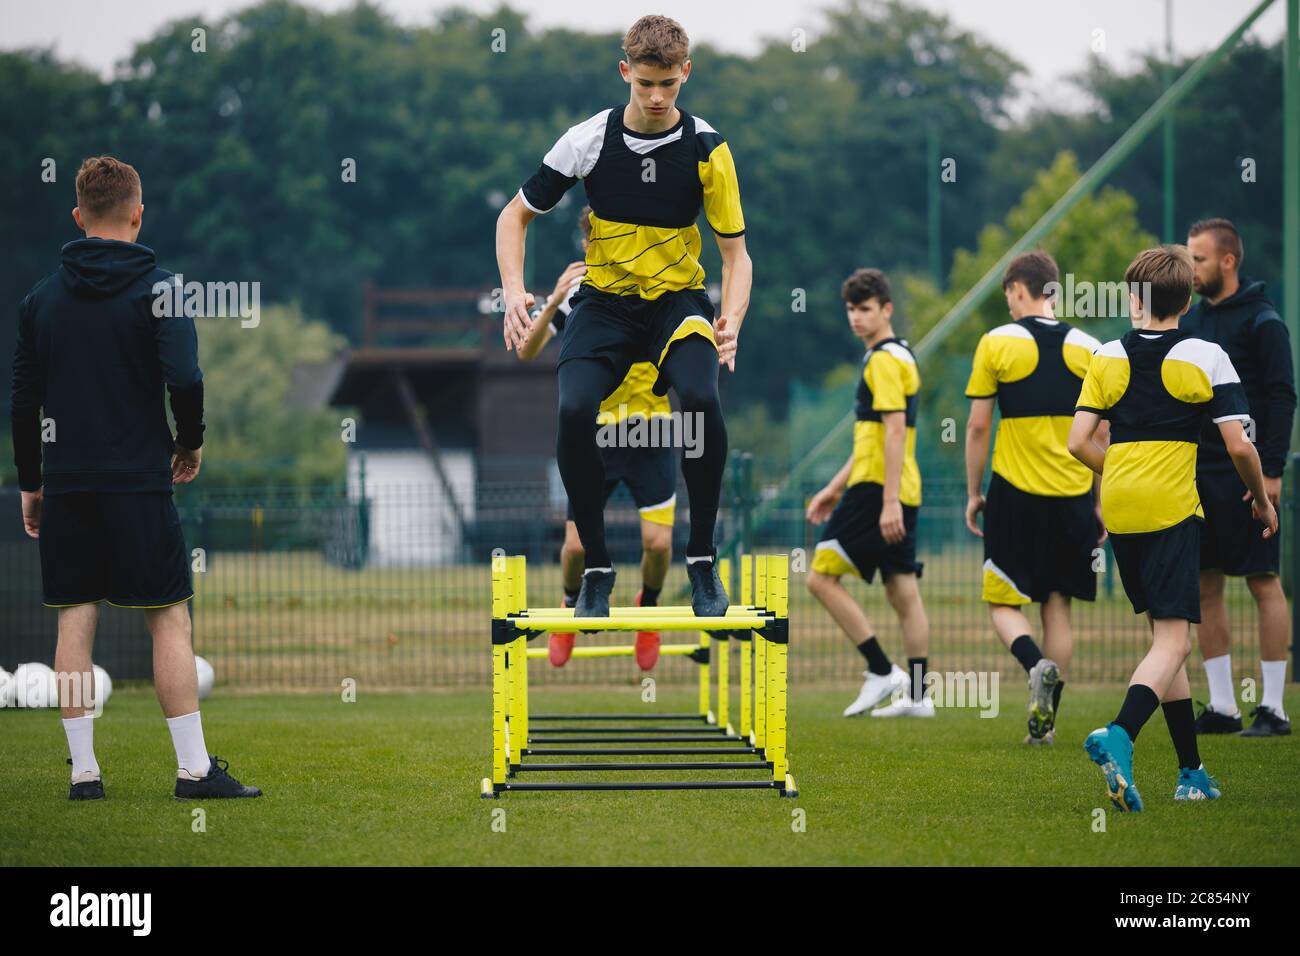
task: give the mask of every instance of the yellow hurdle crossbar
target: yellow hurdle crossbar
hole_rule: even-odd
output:
[[[598,658],[632,656],[636,653],[635,645],[616,645],[598,646],[579,646],[574,648],[571,653],[572,658]],[[661,645],[659,652],[660,656],[668,655],[689,656],[697,654],[699,650],[698,645]],[[530,659],[547,657],[549,652],[544,648],[529,648],[526,656]]]
[[[787,755],[788,719],[788,555],[741,556],[738,567],[740,601],[719,617],[696,617],[690,607],[613,607],[608,618],[577,618],[571,608],[528,608],[525,557],[496,553],[492,561],[492,775],[482,781],[481,796],[494,798],[508,790],[775,789],[783,797],[798,796]],[[535,737],[530,731],[527,660],[549,655],[545,648],[528,648],[528,640],[544,632],[698,631],[700,643],[661,645],[660,655],[689,657],[700,665],[698,714],[531,714],[531,720],[542,721]],[[626,771],[630,770],[757,771],[763,776],[756,779],[645,781],[518,782],[516,776],[531,771]],[[530,758],[566,755],[662,757],[676,755],[691,757],[688,761],[582,762],[537,761]],[[738,641],[739,733],[730,726],[731,673],[729,647],[732,640]],[[574,648],[574,658],[628,657],[636,653],[631,645],[586,645]],[[719,562],[719,574],[730,592],[731,565],[725,558]],[[582,726],[560,727],[554,721],[576,720]],[[717,686],[717,708],[712,708],[714,674]],[[615,721],[632,722],[632,726],[602,726]],[[701,760],[704,756],[731,757],[727,760]],[[645,744],[669,744],[673,746],[646,748]]]

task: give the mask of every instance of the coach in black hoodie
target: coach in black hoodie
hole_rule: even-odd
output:
[[[72,762],[71,800],[103,799],[104,789],[93,746],[92,647],[100,602],[143,609],[154,644],[155,686],[177,753],[176,797],[258,796],[261,792],[238,783],[208,754],[202,731],[187,601],[192,597],[187,550],[171,495],[172,483],[194,480],[201,464],[203,389],[193,318],[171,312],[173,275],[157,267],[152,250],[136,243],[143,219],[140,178],[133,168],[108,156],[83,162],[76,183],[78,205],[72,215],[87,237],[65,245],[59,270],[39,282],[21,303],[13,373],[12,430],[26,532],[39,542],[45,605],[58,608],[58,642],[55,658],[61,710]],[[163,406],[164,384],[169,392],[178,433],[174,443]]]
[[[1225,575],[1244,576],[1258,608],[1261,654],[1262,692],[1253,723],[1244,736],[1287,735],[1291,729],[1282,704],[1290,636],[1290,615],[1280,580],[1280,534],[1264,539],[1262,525],[1252,517],[1245,489],[1232,466],[1217,427],[1207,422],[1198,450],[1197,485],[1205,515],[1201,560],[1201,621],[1198,638],[1210,686],[1210,703],[1197,720],[1198,734],[1242,732],[1242,720],[1236,702],[1224,592]],[[1195,289],[1202,297],[1181,322],[1181,327],[1224,348],[1245,387],[1267,491],[1279,513],[1282,477],[1289,447],[1296,400],[1291,348],[1287,328],[1264,291],[1264,284],[1238,274],[1245,250],[1235,227],[1226,218],[1196,222],[1189,231],[1189,249],[1193,255]]]

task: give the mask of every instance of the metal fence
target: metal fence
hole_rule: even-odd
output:
[[[351,677],[360,690],[486,685],[489,677],[489,561],[494,549],[529,555],[529,603],[554,607],[562,594],[558,557],[565,512],[553,482],[479,483],[463,523],[452,528],[444,519],[447,504],[438,487],[386,487],[380,496],[357,489],[181,489],[175,499],[196,564],[192,610],[196,650],[214,664],[220,685],[233,690],[330,691]],[[964,529],[964,480],[949,476],[927,476],[917,533],[919,557],[926,563],[921,584],[931,624],[931,667],[937,671],[1006,670],[1014,666],[992,631],[980,594],[982,555],[979,542]],[[804,520],[803,503],[815,488],[803,486],[781,495],[760,528],[748,528],[747,516],[764,493],[743,488],[733,477],[727,481],[718,540],[740,539],[750,552],[795,552],[791,591],[791,677],[797,681],[853,680],[862,661],[801,583],[799,568],[810,564],[817,530]],[[11,669],[24,660],[52,662],[56,631],[55,613],[41,606],[38,543],[23,536],[16,492],[0,493],[0,664]],[[1089,682],[1125,681],[1147,645],[1147,627],[1126,602],[1113,565],[1108,559],[1094,603],[1074,602],[1075,651],[1071,680]],[[150,677],[150,647],[141,612],[105,607],[94,656],[117,680]],[[639,518],[622,490],[610,503],[607,519],[611,548],[620,573],[614,600],[630,604],[639,585]],[[545,684],[636,683],[641,675],[627,659],[577,659],[563,669],[537,666],[533,680]],[[1242,580],[1233,580],[1227,593],[1237,676],[1255,674],[1259,657],[1254,606]],[[849,590],[862,601],[889,653],[902,657],[901,635],[880,586],[851,581]],[[695,664],[684,658],[663,658],[655,674],[662,681],[693,681]],[[682,561],[676,560],[660,603],[689,599]],[[680,557],[685,545],[687,497],[680,487],[675,553]],[[580,640],[604,643],[617,636],[583,635]],[[1201,667],[1191,668],[1193,682],[1201,680]]]

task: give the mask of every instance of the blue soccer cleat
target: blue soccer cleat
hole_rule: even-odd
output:
[[[1140,812],[1143,808],[1141,797],[1133,781],[1132,761],[1133,745],[1126,731],[1112,722],[1105,727],[1094,731],[1086,738],[1084,746],[1091,760],[1101,768],[1106,780],[1109,797],[1114,805],[1121,811]]]
[[[1180,769],[1178,782],[1173,796],[1176,801],[1191,800],[1212,800],[1220,798],[1221,792],[1218,788],[1218,781],[1208,774],[1203,765],[1193,771],[1185,768]]]

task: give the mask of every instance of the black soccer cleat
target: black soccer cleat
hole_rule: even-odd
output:
[[[242,784],[227,772],[228,763],[213,754],[208,774],[204,777],[196,780],[191,780],[178,777],[175,786],[175,798],[182,799],[239,798],[263,796],[260,789]]]
[[[1270,707],[1261,706],[1252,711],[1253,722],[1250,727],[1240,731],[1240,736],[1248,737],[1288,736],[1291,732],[1290,721]]]
[[[69,801],[100,800],[105,799],[102,778],[93,780],[71,783],[68,797]],[[73,761],[69,757],[66,764],[71,765]]]
[[[1199,736],[1205,735],[1241,733],[1242,729],[1242,720],[1240,714],[1234,716],[1225,714],[1212,709],[1206,704],[1201,710],[1196,719],[1194,726],[1195,733]]]
[[[692,589],[692,607],[696,617],[720,617],[725,615],[730,603],[718,573],[716,555],[714,559],[688,562],[687,570]]]
[[[578,598],[575,605],[574,616],[579,618],[594,617],[609,617],[609,599],[615,582],[616,572],[612,569],[606,571],[588,571],[584,572]]]

